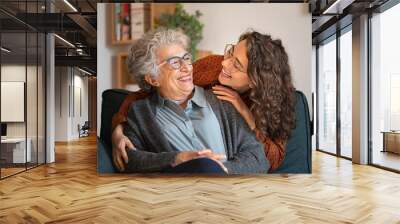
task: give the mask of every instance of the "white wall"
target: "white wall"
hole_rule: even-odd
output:
[[[294,3],[286,4],[272,3],[247,3],[243,4],[215,3],[193,3],[191,4],[187,3],[183,6],[190,14],[199,9],[203,15],[200,19],[205,25],[203,32],[203,39],[199,45],[199,49],[206,50],[211,50],[213,53],[222,54],[226,43],[235,43],[240,35],[250,27],[258,31],[271,34],[273,38],[281,38],[289,56],[289,61],[294,79],[295,87],[305,93],[311,109],[311,53],[312,49],[311,28],[311,16],[308,12],[308,4]],[[97,112],[97,135],[100,135],[101,119],[101,108],[102,100],[101,95],[103,91],[114,87],[112,78],[113,70],[114,57],[119,52],[124,51],[128,52],[129,46],[109,46],[109,36],[110,32],[107,28],[106,4],[99,4],[97,6],[97,47],[98,51],[97,64]]]
[[[106,89],[116,88],[116,84],[113,78],[115,71],[113,68],[113,64],[115,70],[116,57],[119,53],[124,52],[124,53],[129,52],[130,45],[110,45],[110,34],[111,30],[109,30],[111,25],[109,20],[107,20],[107,3],[98,3],[97,6],[97,135],[100,136],[101,118],[101,114],[102,94]],[[131,90],[135,91],[138,86],[132,86]]]
[[[85,74],[75,69],[74,82],[75,92],[72,94],[75,94],[74,99],[75,106],[74,107],[75,113],[73,113],[72,126],[71,135],[75,138],[79,138],[79,135],[77,127],[79,123],[81,126],[86,122],[84,121],[88,121],[88,108],[89,104],[88,99],[88,77],[86,76],[82,76]],[[80,89],[80,93],[79,93],[76,91]],[[79,99],[80,101],[81,101],[79,106]],[[79,108],[81,110],[81,114],[79,110]],[[79,94],[80,94],[80,100],[79,98]]]
[[[107,41],[108,35],[107,31],[106,4],[104,3],[98,3],[97,6],[97,67],[97,135],[100,136],[101,118],[102,92],[107,89],[111,89],[113,85],[112,77],[112,73],[113,49],[109,48]]]
[[[56,67],[55,70],[55,141],[68,141],[68,126],[67,122],[68,112],[68,86],[69,84],[68,75],[63,75],[68,73],[68,67]]]
[[[87,76],[82,76],[83,74],[77,69],[69,67],[56,67],[55,72],[56,73],[55,80],[55,126],[55,141],[67,141],[79,138],[78,128],[78,124],[83,125],[85,121],[88,121],[88,80]],[[80,114],[79,105],[82,107],[82,114]],[[82,103],[78,103],[80,99]],[[77,92],[80,88],[80,93]]]
[[[97,6],[97,34],[98,32],[97,39],[97,72],[97,136],[100,136],[101,118],[102,93],[104,90],[112,88],[112,74],[111,70],[112,66],[112,60],[111,56],[113,51],[107,47],[106,34],[107,25],[106,20],[106,4],[102,4],[98,3]]]
[[[274,38],[280,38],[289,56],[289,60],[294,80],[295,87],[305,93],[311,109],[311,60],[312,44],[311,15],[308,11],[308,3],[246,3],[185,3],[183,8],[192,15],[197,9],[203,14],[199,20],[204,23],[203,35],[203,39],[199,44],[198,48],[202,50],[209,50],[215,53],[222,54],[226,43],[236,43],[241,33],[251,28],[257,31],[270,34]]]

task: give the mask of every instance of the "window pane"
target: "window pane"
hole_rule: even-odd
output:
[[[26,161],[30,162],[30,142],[26,140],[25,100],[26,80],[26,33],[22,32],[16,33],[10,32],[8,33],[1,33],[1,47],[8,50],[1,50],[1,104],[0,108],[1,112],[1,122],[3,126],[6,125],[4,133],[2,133],[0,166],[1,168],[1,178],[26,170],[25,165]]]
[[[371,105],[372,127],[372,162],[376,164],[394,169],[400,170],[400,115],[399,106],[400,86],[400,66],[398,53],[400,52],[400,33],[398,27],[398,23],[400,20],[400,4],[399,4],[380,14],[376,14],[372,19],[372,78],[371,82],[372,94]]]
[[[340,65],[341,70],[340,75],[340,109],[341,131],[341,155],[347,157],[352,158],[352,34],[351,30],[340,37]]]
[[[319,68],[318,75],[318,87],[319,91],[318,100],[318,145],[319,149],[332,153],[336,153],[336,40],[333,40],[324,45],[321,45],[318,50],[319,50],[319,58],[318,62]]]
[[[30,142],[30,152],[31,150],[29,162],[27,163],[28,167],[32,167],[37,165],[37,71],[37,59],[38,61],[37,54],[37,33],[33,32],[29,32],[31,33],[27,33],[28,42],[28,46],[27,78],[27,109],[26,107],[27,113],[27,134],[28,142]]]
[[[43,163],[45,156],[45,141],[44,137],[45,131],[45,106],[44,102],[45,98],[45,78],[44,74],[45,54],[45,35],[0,11],[0,16],[6,23],[0,24],[0,43],[2,48],[0,64],[1,70],[1,83],[2,91],[1,104],[0,111],[9,117],[2,116],[2,134],[0,164],[1,170],[1,178],[8,176],[35,166],[39,163]],[[25,17],[25,13],[40,13],[44,11],[45,0],[38,1],[2,1],[1,6],[8,9],[6,10]],[[38,19],[34,15],[32,19]]]

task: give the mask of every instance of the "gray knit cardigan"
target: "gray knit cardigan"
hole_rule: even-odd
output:
[[[124,172],[135,173],[158,172],[165,168],[170,167],[179,151],[174,150],[164,136],[163,132],[163,128],[158,125],[155,118],[156,110],[156,101],[151,98],[156,96],[154,94],[148,98],[132,103],[128,112],[127,121],[124,127],[124,133],[132,142],[135,146],[137,150],[128,150],[128,156],[129,160]],[[222,101],[217,99],[211,91],[204,91],[206,99],[211,106],[219,122],[226,150],[227,160],[224,164],[228,170],[230,174],[238,174],[267,173],[270,165],[265,155],[262,144],[257,141],[255,135],[249,128],[242,117],[229,102]]]

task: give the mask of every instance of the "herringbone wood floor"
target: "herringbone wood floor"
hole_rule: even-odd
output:
[[[313,153],[313,175],[286,175],[248,176],[221,178],[215,177],[185,177],[127,176],[123,175],[99,176],[96,172],[96,139],[92,137],[65,144],[56,144],[56,163],[40,167],[7,179],[0,181],[0,223],[173,223],[374,223],[400,223],[400,175],[375,168],[366,166],[353,165],[348,161],[317,152]]]

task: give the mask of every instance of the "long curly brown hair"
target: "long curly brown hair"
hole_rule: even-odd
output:
[[[264,135],[272,140],[281,140],[286,141],[290,136],[291,131],[295,126],[295,89],[292,82],[291,72],[288,62],[288,56],[279,39],[272,39],[270,35],[263,34],[253,31],[242,34],[239,39],[246,40],[248,63],[248,67],[247,72],[249,76],[251,89],[249,90],[250,108],[256,122],[256,126]]]

